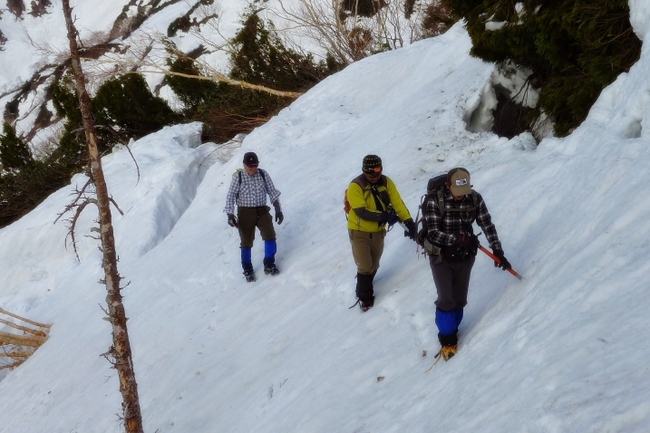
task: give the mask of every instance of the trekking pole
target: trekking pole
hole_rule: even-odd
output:
[[[501,263],[500,259],[497,257],[491,252],[486,248],[479,244],[479,249],[482,251],[491,258],[497,263]],[[524,278],[520,275],[514,270],[514,269],[510,268],[506,270],[520,280],[523,281]]]

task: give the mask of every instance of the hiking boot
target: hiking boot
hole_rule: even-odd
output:
[[[358,299],[365,300],[372,298],[374,299],[373,280],[373,274],[361,274],[357,273],[356,278],[357,279],[355,293]],[[372,306],[372,301],[370,301],[370,306]]]
[[[366,312],[367,311],[374,306],[374,297],[371,301],[367,302],[359,301],[360,309],[361,307],[362,312]]]
[[[449,346],[442,346],[440,352],[441,357],[446,361],[448,360],[456,354],[457,350],[457,345],[451,345]]]
[[[254,282],[255,280],[255,275],[253,270],[251,269],[244,271],[244,275],[246,279],[247,282]]]
[[[264,273],[267,275],[272,275],[274,276],[279,274],[280,272],[276,265],[274,264],[269,264],[271,265],[266,265],[264,268]]]

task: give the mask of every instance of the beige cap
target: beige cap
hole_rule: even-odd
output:
[[[463,196],[471,193],[471,188],[470,175],[466,168],[458,167],[453,169],[448,172],[447,177],[452,195],[457,196]]]

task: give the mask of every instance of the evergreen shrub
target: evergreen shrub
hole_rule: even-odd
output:
[[[26,143],[24,142],[17,136],[15,128],[8,123],[4,123],[3,129],[3,133],[0,137],[0,162],[4,169],[21,169],[33,163],[33,158]]]
[[[343,67],[331,58],[324,62],[315,62],[311,55],[305,55],[286,48],[274,31],[271,23],[266,23],[254,12],[248,12],[243,18],[242,27],[231,42],[235,49],[231,57],[232,68],[230,78],[283,91],[301,92],[305,91],[333,72],[339,71]],[[226,142],[239,133],[248,132],[266,122],[272,116],[291,103],[293,99],[279,97],[263,92],[226,84],[177,76],[169,76],[166,82],[184,105],[184,116],[187,121],[199,120],[205,124],[206,139],[216,142]],[[189,58],[170,58],[169,64],[172,71],[190,75],[201,76],[191,57],[200,53],[187,54]]]
[[[0,227],[10,224],[31,210],[53,192],[68,184],[73,174],[83,171],[87,166],[86,141],[82,126],[82,119],[77,96],[67,75],[52,86],[52,101],[58,115],[66,120],[62,136],[55,151],[42,160],[37,161],[32,158],[26,145],[17,137],[14,129],[6,123],[0,139],[0,159],[5,169],[0,176]],[[101,86],[91,103],[101,151],[105,152],[118,142],[126,143],[131,138],[138,139],[180,119],[163,100],[152,95],[143,77],[137,74],[128,74],[108,81]]]
[[[550,116],[554,124],[555,133],[560,136],[567,135],[585,119],[589,110],[604,87],[614,81],[619,74],[627,72],[640,56],[641,42],[633,32],[629,19],[629,6],[627,0],[558,0],[551,2],[536,0],[511,1],[473,0],[442,0],[443,4],[467,21],[467,28],[473,42],[472,55],[487,61],[505,64],[509,61],[532,71],[528,81],[540,91],[539,108],[530,112],[532,117],[539,117],[542,111]]]

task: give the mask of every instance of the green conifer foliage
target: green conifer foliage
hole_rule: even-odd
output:
[[[205,80],[188,78],[180,76],[170,75],[166,78],[167,83],[185,107],[188,112],[195,112],[202,105],[207,103],[214,98],[217,91],[218,85],[216,82]],[[199,71],[192,60],[187,58],[176,58],[178,59],[168,61],[170,67],[170,71],[190,75],[199,76],[201,75]]]
[[[255,84],[261,84],[278,90],[293,91],[302,91],[314,85],[330,73],[325,65],[315,63],[311,55],[302,55],[285,47],[277,36],[266,28],[265,24],[256,13],[252,13],[244,19],[243,27],[232,41],[238,50],[231,58],[232,65],[231,76],[236,79]]]
[[[19,170],[15,170],[0,176],[0,228],[12,223],[33,209],[52,193],[70,183],[70,173],[67,167],[63,166],[53,158],[49,158],[43,161],[35,161]]]
[[[68,183],[73,174],[82,170],[87,165],[87,153],[83,151],[85,147],[85,136],[81,127],[82,120],[75,93],[72,89],[68,77],[64,77],[52,87],[52,96],[53,104],[59,116],[67,120],[57,149],[42,161],[33,160],[26,145],[17,138],[15,131],[9,124],[4,124],[4,134],[0,136],[0,160],[6,168],[18,168],[0,176],[0,227],[10,224],[31,210],[50,194]],[[129,74],[109,81],[102,85],[92,103],[93,114],[99,126],[98,131],[103,147],[102,151],[109,149],[117,142],[126,142],[131,138],[137,139],[176,121],[178,117],[163,100],[152,95],[143,77],[136,74]]]
[[[127,143],[130,138],[138,139],[163,127],[179,120],[179,116],[174,113],[164,100],[153,95],[142,75],[133,73],[114,78],[102,84],[92,101],[92,109],[97,125],[103,152],[109,149],[115,144],[121,142]],[[75,93],[70,84],[68,76],[64,76],[52,89],[52,101],[58,115],[66,120],[64,131],[55,154],[67,164],[78,168],[85,164],[85,136],[81,130],[82,120]]]
[[[100,88],[92,101],[92,109],[96,122],[102,134],[102,143],[115,143],[121,141],[127,141],[131,138],[137,139],[160,129],[166,125],[173,124],[178,120],[178,116],[173,112],[162,98],[156,97],[152,94],[143,76],[139,74],[133,73],[115,78],[104,83]]]
[[[467,20],[467,28],[473,42],[472,54],[487,61],[501,63],[509,60],[532,71],[530,82],[541,91],[539,105],[536,115],[542,110],[551,115],[554,121],[556,134],[562,136],[569,133],[583,121],[603,88],[613,82],[620,73],[628,71],[640,56],[641,43],[632,30],[629,20],[629,6],[627,0],[557,0],[553,1],[535,0],[443,0],[444,4]],[[500,23],[501,27],[489,28],[489,23]]]
[[[59,145],[52,156],[55,162],[69,168],[70,174],[79,169],[86,163],[85,152],[83,152],[85,145],[85,138],[81,130],[82,118],[81,113],[78,107],[78,100],[74,91],[70,90],[69,76],[65,76],[53,85],[52,90],[52,101],[58,116],[66,119],[62,136],[59,141]]]
[[[33,163],[33,159],[28,147],[17,135],[14,127],[7,123],[4,122],[3,133],[0,137],[0,161],[5,169],[21,169],[28,165]]]
[[[70,171],[55,155],[42,160],[34,160],[26,144],[18,137],[14,128],[6,122],[3,128],[3,133],[0,137],[0,160],[4,168],[0,176],[0,228],[8,225],[27,213],[35,207],[49,195],[69,182],[70,176]]]
[[[316,63],[311,56],[298,53],[286,48],[274,32],[272,23],[266,24],[252,10],[245,14],[242,23],[242,28],[230,43],[237,49],[231,56],[232,69],[230,75],[234,79],[283,91],[302,92],[313,86],[328,75],[343,68],[331,57],[327,61]],[[293,101],[292,99],[279,97],[266,93],[224,83],[176,76],[167,76],[167,83],[184,105],[184,115],[186,120],[199,120],[205,124],[205,139],[217,142],[224,142],[230,140],[238,133],[247,132],[264,123],[273,115]],[[196,76],[202,75],[191,60],[172,58],[168,62],[172,71]],[[201,54],[203,49],[199,48],[186,56],[192,58]]]

